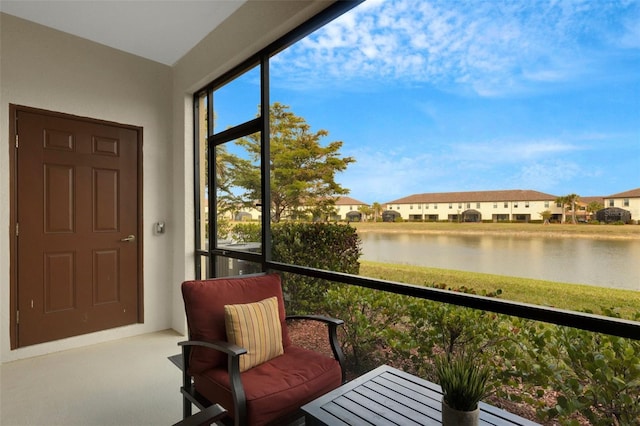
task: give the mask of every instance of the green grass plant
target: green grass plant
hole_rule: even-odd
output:
[[[486,387],[490,372],[489,367],[481,362],[477,362],[470,354],[443,354],[435,358],[435,369],[438,380],[443,390],[443,397],[448,406],[455,410],[464,411],[471,411],[476,410],[481,399],[486,396]]]
[[[459,288],[463,286],[472,290],[477,294],[489,293],[502,290],[501,299],[578,311],[585,311],[602,314],[609,309],[615,310],[623,318],[631,319],[640,305],[640,291],[615,289],[586,285],[563,283],[525,278],[444,269],[365,261],[361,260],[360,275],[396,282],[428,286],[444,284],[448,288]]]

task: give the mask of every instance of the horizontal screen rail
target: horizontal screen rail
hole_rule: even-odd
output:
[[[636,340],[640,340],[640,322],[579,312],[499,299],[434,288],[374,279],[360,276],[270,261],[266,263],[269,270],[293,273],[377,290],[476,309],[564,326]]]

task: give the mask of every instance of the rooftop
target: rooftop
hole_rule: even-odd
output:
[[[460,192],[430,193],[416,194],[388,202],[385,204],[434,203],[459,202],[479,202],[502,201],[530,201],[545,200],[554,201],[557,196],[532,190],[499,190],[495,191],[480,191]]]
[[[604,198],[619,198],[636,197],[640,197],[640,188],[636,188],[631,190],[611,195],[610,196]]]
[[[336,201],[335,205],[367,205],[367,203],[358,200],[350,197],[344,196],[342,196]]]

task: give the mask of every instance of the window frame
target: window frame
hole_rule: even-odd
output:
[[[638,340],[640,333],[640,323],[633,321],[516,302],[421,286],[387,281],[272,261],[271,256],[271,231],[270,208],[262,211],[262,249],[260,254],[222,250],[215,248],[211,243],[212,235],[209,231],[209,250],[203,250],[199,245],[200,206],[198,201],[200,184],[198,155],[194,155],[195,211],[194,223],[196,230],[195,252],[196,260],[196,278],[200,277],[201,258],[207,256],[211,270],[216,277],[215,261],[218,256],[247,260],[260,263],[263,271],[287,272],[352,285],[476,309],[514,316],[527,319]],[[271,57],[363,2],[363,0],[350,0],[334,3],[305,22],[194,93],[194,149],[198,149],[198,112],[197,99],[204,93],[208,94],[209,117],[207,141],[209,148],[225,141],[229,137],[252,129],[262,132],[262,158],[261,165],[263,206],[270,206],[268,166],[269,162],[269,62]],[[257,64],[261,65],[261,116],[214,135],[213,130],[213,91]],[[211,220],[216,201],[209,195],[209,227],[216,226]],[[216,176],[209,169],[208,191],[212,191],[211,181]],[[212,150],[209,149],[209,166],[216,163],[211,161]],[[508,201],[503,203],[508,209]],[[439,206],[434,202],[434,210]]]

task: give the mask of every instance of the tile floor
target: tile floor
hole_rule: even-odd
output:
[[[181,419],[182,409],[179,389],[181,382],[180,371],[166,358],[180,351],[176,343],[186,338],[173,331],[167,330],[18,361],[6,363],[0,366],[0,426],[50,426],[54,425],[81,426],[171,425]]]

